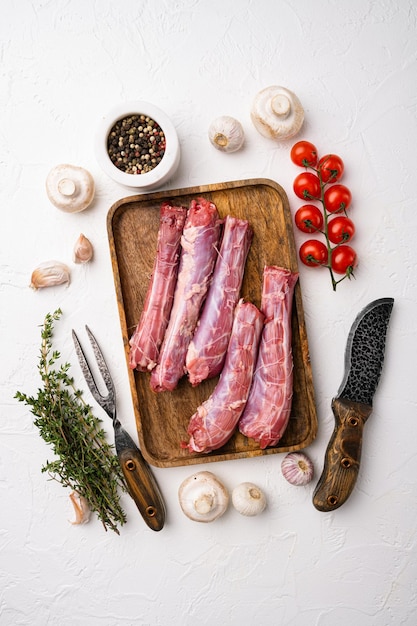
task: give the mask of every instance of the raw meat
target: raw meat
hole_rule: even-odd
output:
[[[246,406],[239,423],[239,429],[242,434],[257,441],[262,449],[276,444],[282,436],[288,424],[291,408],[293,389],[293,369],[291,315],[294,289],[299,274],[276,266],[266,266],[264,270],[261,309],[265,316],[265,323],[261,338],[252,386]]]
[[[221,245],[212,280],[198,325],[187,351],[186,366],[190,382],[194,386],[207,378],[211,378],[219,374],[223,367],[232,327],[235,308],[238,301],[245,267],[246,259],[253,236],[253,232],[248,222],[228,215],[225,220]]]
[[[233,434],[246,403],[251,383],[258,347],[263,325],[264,316],[254,304],[240,300],[236,306],[232,330],[225,363],[219,381],[210,397],[200,406],[191,418],[188,428],[188,433],[190,437],[189,443],[182,443],[183,448],[189,447],[190,452],[207,453],[224,445]]]
[[[203,198],[191,201],[181,240],[182,249],[179,270],[170,319],[161,348],[158,364],[152,371],[150,384],[152,389],[157,392],[166,390],[171,391],[177,386],[179,379],[185,374],[185,365],[186,353],[197,323],[202,304],[210,284],[216,260],[222,222],[219,217],[215,204]]]
[[[173,301],[173,297],[177,278],[180,255],[180,243],[187,213],[187,208],[180,206],[173,206],[166,201],[161,206],[156,258],[142,313],[138,324],[129,342],[130,346],[129,363],[130,368],[142,371],[152,370],[156,366],[160,349],[168,323]]]

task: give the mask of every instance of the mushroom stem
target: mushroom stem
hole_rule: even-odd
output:
[[[289,114],[291,109],[291,104],[289,99],[285,95],[281,94],[273,97],[271,101],[271,108],[274,114],[282,118],[286,118]]]
[[[59,192],[63,195],[68,197],[73,196],[76,190],[76,187],[75,183],[72,179],[66,178],[64,178],[60,180],[59,179],[57,187]]]
[[[213,507],[213,503],[214,499],[212,494],[205,493],[200,495],[194,502],[194,508],[200,515],[204,515],[211,511]]]

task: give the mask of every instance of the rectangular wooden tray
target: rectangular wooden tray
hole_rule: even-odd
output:
[[[203,196],[215,203],[221,216],[228,214],[248,220],[253,227],[254,236],[247,260],[241,296],[259,306],[261,297],[263,269],[265,265],[279,265],[297,272],[297,262],[291,217],[287,196],[280,185],[268,179],[251,179],[126,197],[116,202],[109,210],[107,221],[108,234],[116,293],[127,364],[129,352],[129,341],[141,314],[153,266],[159,226],[159,209],[164,200],[187,206],[193,198]],[[297,282],[294,297],[292,322],[294,369],[294,393],[290,421],[283,437],[277,446],[263,450],[253,441],[236,432],[225,446],[208,454],[192,454],[180,446],[181,441],[188,441],[187,428],[190,419],[197,408],[212,392],[218,379],[208,380],[193,389],[184,376],[174,392],[153,393],[149,385],[150,374],[128,370],[140,447],[144,456],[150,464],[159,467],[177,466],[266,455],[303,449],[314,440],[317,430],[317,420],[307,339],[300,287]]]

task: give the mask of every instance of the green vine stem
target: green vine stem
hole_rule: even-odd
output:
[[[332,180],[337,174],[337,170],[332,174],[327,182],[323,182],[320,168],[316,168],[307,162],[303,162],[306,169],[311,169],[318,177],[320,184],[320,198],[317,198],[306,192],[305,193],[305,198],[312,201],[319,201],[322,205],[323,210],[324,226],[323,230],[314,227],[313,224],[306,220],[306,224],[316,231],[322,234],[325,239],[328,255],[327,263],[320,263],[313,258],[315,257],[310,257],[309,261],[314,262],[328,269],[330,274],[333,291],[336,291],[337,285],[347,278],[349,279],[354,278],[353,267],[351,266],[348,267],[345,274],[340,279],[336,280],[331,264],[332,252],[340,246],[344,244],[349,240],[349,236],[343,239],[340,243],[332,245],[328,235],[328,230],[329,216],[333,216],[335,213],[329,213],[326,208],[325,195],[324,197],[326,187],[337,180]],[[347,211],[343,208],[336,212],[337,216],[342,213],[347,217]]]

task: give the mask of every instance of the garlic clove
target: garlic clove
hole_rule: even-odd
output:
[[[184,514],[193,521],[204,522],[211,522],[217,519],[224,514],[228,507],[229,501],[229,495],[227,489],[213,473],[207,471],[203,471],[194,474],[183,481],[179,488],[178,495],[181,508]]]
[[[291,484],[297,486],[303,486],[307,484],[312,480],[314,473],[314,467],[312,461],[304,453],[298,452],[293,452],[286,455],[282,462],[281,467],[282,473],[285,479]]]
[[[218,150],[230,153],[239,150],[242,146],[244,142],[244,133],[243,128],[240,122],[231,116],[221,116],[217,118],[210,124],[208,132],[209,139],[212,145]]]
[[[79,525],[87,523],[89,521],[91,514],[91,510],[88,502],[86,498],[74,491],[69,496],[69,497],[74,508],[75,516],[75,520],[70,523],[74,525]]]
[[[260,91],[256,96],[253,103],[251,111],[251,119],[257,131],[265,137],[276,140],[283,140],[291,138],[299,132],[304,122],[304,110],[300,101],[296,95],[290,90],[280,86],[270,86]]]
[[[67,265],[58,261],[52,260],[41,263],[32,273],[30,287],[36,290],[39,289],[64,284],[70,282],[70,270]]]
[[[95,185],[93,177],[88,171],[81,167],[68,164],[61,164],[52,168],[47,177],[46,182],[46,191],[49,199],[54,206],[66,212],[73,213],[80,212],[88,208],[93,200],[95,193]]]
[[[75,263],[86,263],[92,260],[94,252],[93,247],[89,239],[81,233],[78,238],[75,244],[74,249],[74,253],[73,258]]]
[[[256,485],[250,482],[243,482],[232,490],[232,503],[235,509],[241,514],[245,516],[255,516],[264,511],[267,503],[266,498],[262,490]]]

